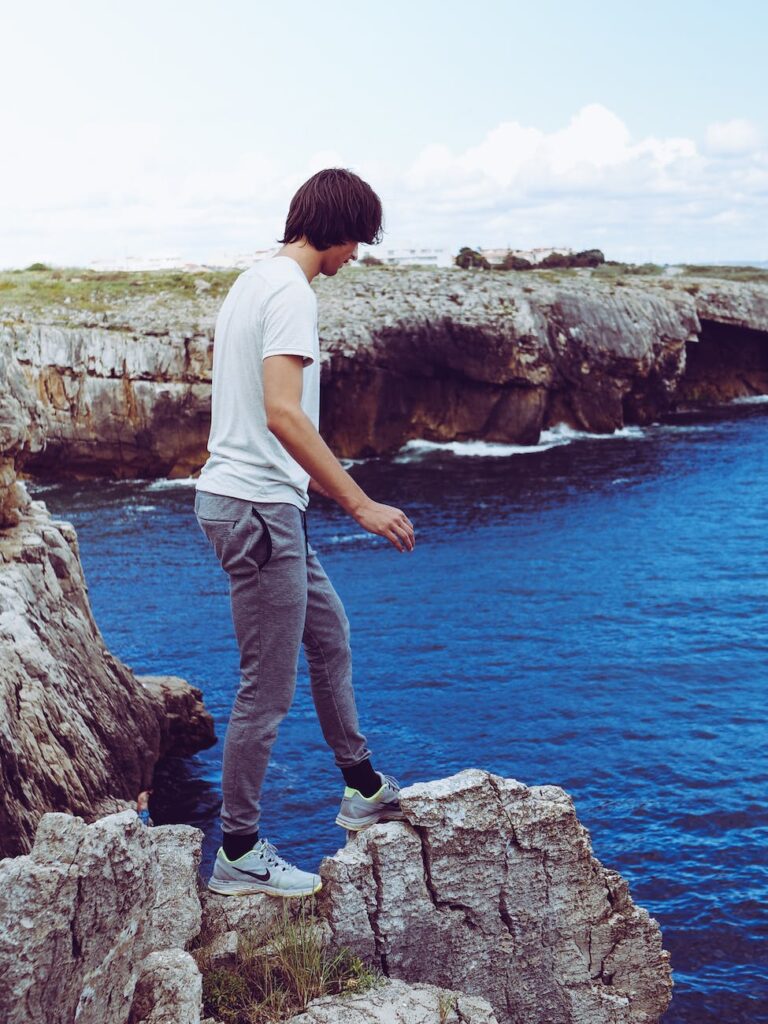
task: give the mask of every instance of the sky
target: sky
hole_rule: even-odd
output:
[[[602,249],[608,259],[658,263],[768,260],[768,107],[764,65],[768,28],[768,5],[762,0],[644,0],[643,4],[600,0],[389,0],[384,4],[346,0],[220,0],[216,5],[195,0],[97,0],[5,4],[0,72],[0,130],[4,152],[0,165],[0,267],[19,267],[37,261],[69,266],[130,257],[177,257],[205,262],[277,246],[291,197],[304,180],[323,167],[348,167],[369,181],[384,203],[384,246],[491,247],[565,246]]]

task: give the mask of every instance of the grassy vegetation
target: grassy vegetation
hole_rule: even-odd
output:
[[[213,299],[223,298],[240,271],[234,270],[189,273],[180,271],[102,272],[77,268],[50,269],[41,264],[34,264],[25,270],[0,272],[0,306],[20,307],[31,312],[58,306],[92,311],[98,313],[112,309],[123,301],[146,297],[154,299],[168,298],[193,300],[202,293]],[[197,282],[205,282],[207,289]]]
[[[618,262],[609,262],[596,267],[592,272],[592,276],[598,279],[607,279],[611,280],[625,275],[644,276],[658,276],[664,272],[664,267],[653,263],[646,263],[637,265]]]
[[[65,320],[75,313],[87,320],[93,315],[119,325],[121,318],[128,322],[143,305],[162,316],[172,311],[212,311],[223,298],[241,271],[235,270],[109,272],[75,268],[51,268],[38,262],[22,270],[0,272],[0,314],[11,320],[43,314]],[[520,274],[532,284],[537,279],[555,282],[584,278],[615,285],[628,285],[637,277],[662,278],[661,285],[670,288],[680,287],[675,277],[666,277],[662,266],[651,263],[637,265],[607,261],[595,268],[534,268],[524,271],[506,271],[509,275]],[[681,275],[733,281],[768,283],[768,270],[748,267],[683,265]],[[451,272],[427,266],[409,267],[384,265],[348,267],[343,280],[361,280],[371,274],[399,275],[412,271]],[[322,281],[321,287],[332,287],[331,282]]]
[[[303,902],[294,918],[284,903],[281,917],[267,935],[257,930],[241,934],[236,962],[232,967],[212,967],[203,951],[196,954],[203,977],[204,1015],[213,1017],[227,1024],[268,1024],[285,1019],[304,1010],[310,1001],[322,995],[337,995],[363,991],[381,982],[385,977],[346,948],[334,953],[326,950],[316,929],[317,921],[312,912],[312,904]]]
[[[682,265],[683,272],[687,275],[737,281],[768,283],[768,269],[744,266],[690,265]]]

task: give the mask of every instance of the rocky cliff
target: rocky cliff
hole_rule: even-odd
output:
[[[108,651],[91,613],[74,530],[70,524],[50,518],[43,502],[30,500],[23,485],[16,480],[15,470],[41,446],[44,411],[27,386],[13,354],[0,342],[0,636],[0,856],[27,852],[42,813],[64,809],[90,819],[135,799],[139,791],[149,785],[155,763],[165,753],[188,754],[213,744],[213,721],[202,706],[200,692],[176,677],[137,677]]]
[[[281,961],[279,941],[281,917],[305,915],[304,901],[283,901],[270,896],[220,897],[196,887],[202,833],[184,825],[145,830],[131,811],[110,816],[90,825],[58,813],[44,817],[30,855],[0,862],[0,1013],[11,1024],[199,1024],[204,991],[199,968],[215,975],[216,1008],[249,1020],[248,1001],[266,996],[264,966],[269,957],[286,983],[289,963],[306,965],[303,1012],[293,1017],[296,992],[270,1005],[288,1009],[278,1015],[293,1024],[360,1024],[364,1022],[512,1024],[656,1024],[668,1006],[672,987],[668,953],[662,949],[658,923],[632,901],[626,881],[598,861],[568,795],[554,785],[533,787],[477,769],[468,769],[452,777],[404,788],[400,796],[406,820],[370,826],[320,864],[323,887],[309,906],[311,918],[292,959]],[[376,969],[380,982],[367,991],[313,996],[319,974],[310,967],[321,957],[327,965],[346,948]]]
[[[768,391],[768,284],[706,278],[627,275],[609,280],[589,270],[514,274],[441,268],[360,268],[313,282],[319,301],[322,373],[321,432],[339,457],[359,457],[392,452],[412,438],[536,443],[541,430],[560,422],[581,429],[608,433],[628,423],[647,423],[680,404],[717,402]],[[2,335],[17,356],[28,384],[40,404],[42,445],[26,459],[29,471],[46,475],[185,476],[194,473],[207,458],[213,328],[220,295],[208,298],[205,292],[171,307],[128,296],[103,313],[65,307],[3,310]]]

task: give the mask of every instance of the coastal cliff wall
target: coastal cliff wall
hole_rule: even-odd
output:
[[[43,502],[30,500],[23,483],[16,481],[16,470],[44,444],[41,425],[45,409],[27,385],[10,347],[0,341],[0,856],[21,854],[29,850],[39,818],[47,811],[69,811],[89,820],[130,803],[150,782],[155,763],[165,753],[189,754],[214,743],[213,721],[202,706],[200,692],[175,677],[137,677],[108,651],[91,612],[74,529],[69,523],[52,519]]]
[[[561,422],[582,430],[608,433],[629,423],[648,423],[681,404],[711,403],[768,391],[768,284],[719,280],[635,276],[618,283],[592,278],[589,271],[565,275],[489,274],[452,268],[361,268],[342,279],[316,279],[321,343],[321,432],[341,458],[392,453],[413,437],[439,441],[476,439],[533,444],[542,430]],[[25,459],[28,471],[47,476],[183,477],[196,473],[207,457],[213,330],[219,301],[202,296],[164,312],[160,306],[126,302],[116,312],[95,317],[87,309],[38,311],[33,318],[6,310],[0,335],[17,357],[27,385],[38,404],[41,442]]]

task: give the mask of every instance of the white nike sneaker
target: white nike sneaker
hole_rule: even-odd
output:
[[[222,848],[218,850],[213,872],[208,882],[208,888],[213,892],[224,895],[243,895],[258,893],[285,897],[314,894],[323,886],[319,875],[301,870],[280,857],[275,846],[264,839],[259,839],[253,849],[234,861],[228,860]]]
[[[399,799],[400,785],[393,776],[376,771],[382,782],[380,789],[370,797],[364,797],[359,790],[346,786],[338,814],[334,821],[348,831],[356,832],[378,822],[401,820],[405,817],[400,806]]]

